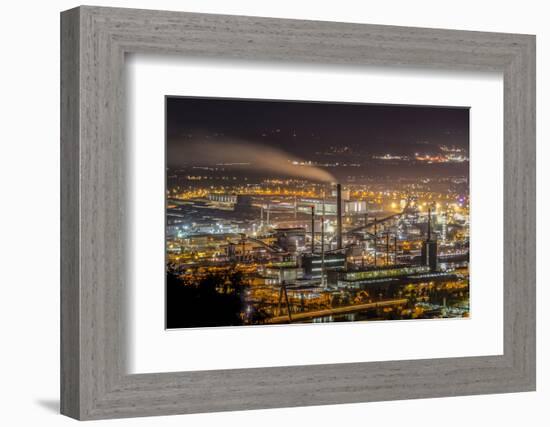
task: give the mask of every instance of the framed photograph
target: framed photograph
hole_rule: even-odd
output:
[[[61,14],[61,162],[62,166],[61,399],[61,413],[81,420],[344,403],[535,390],[535,36],[383,26],[81,6]]]
[[[467,108],[235,99],[166,97],[167,210],[166,215],[166,328],[177,328],[385,320],[469,317],[469,112]]]

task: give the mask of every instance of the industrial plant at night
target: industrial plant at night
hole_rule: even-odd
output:
[[[167,97],[166,240],[166,326],[170,328],[446,318],[469,317],[469,209],[468,110],[456,108],[213,99]]]

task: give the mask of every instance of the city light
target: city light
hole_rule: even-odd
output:
[[[224,101],[229,107],[222,111],[208,105],[206,100],[173,99],[169,105],[169,138],[167,146],[166,215],[167,327],[231,326],[288,323],[469,317],[469,210],[468,141],[454,137],[444,140],[445,131],[427,133],[439,135],[433,143],[416,130],[416,137],[396,134],[392,126],[383,126],[374,121],[369,129],[376,137],[365,139],[365,131],[355,127],[334,109],[323,120],[316,116],[307,129],[294,120],[293,103],[256,103],[254,109],[234,101]],[[468,114],[460,114],[461,131],[450,134],[468,135]],[[366,106],[365,118],[373,111],[391,116],[391,109]],[[210,117],[189,118],[208,108],[218,112]],[[294,124],[286,127],[275,119],[283,116]],[[426,113],[425,127],[435,126],[430,114]],[[242,122],[234,118],[241,107],[244,112]],[[406,117],[406,106],[402,108],[396,118]],[[317,113],[323,109],[316,104],[311,104]],[[338,119],[349,127],[337,127]],[[447,114],[458,114],[454,108]],[[434,114],[445,112],[441,107]]]

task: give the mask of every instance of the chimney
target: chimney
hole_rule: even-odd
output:
[[[337,186],[337,249],[342,249],[342,205],[341,184],[338,183]]]
[[[315,207],[313,206],[311,206],[311,253],[313,254],[315,250],[315,244],[314,240],[315,232]]]
[[[394,238],[394,264],[397,264],[398,245],[397,240],[397,235],[395,235]]]
[[[431,241],[431,208],[432,207],[428,208],[428,226],[427,237],[427,241]]]

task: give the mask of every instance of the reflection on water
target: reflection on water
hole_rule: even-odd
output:
[[[365,286],[360,289],[344,290],[343,294],[349,294],[341,300],[352,300],[363,292],[377,296],[382,301],[398,298],[407,302],[389,306],[372,308],[339,314],[333,314],[325,316],[321,316],[306,320],[307,323],[319,323],[363,321],[422,319],[449,318],[462,318],[469,317],[469,284],[467,279],[452,281],[448,281],[441,283],[425,282],[395,286],[377,287],[379,288]],[[369,303],[377,298],[369,298]]]

